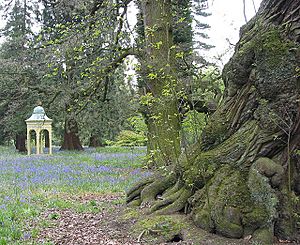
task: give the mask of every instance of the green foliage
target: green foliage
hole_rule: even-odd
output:
[[[115,70],[114,74],[110,76],[107,84],[107,88],[106,92],[99,91],[99,97],[91,99],[90,103],[87,104],[85,108],[81,113],[80,126],[81,130],[80,134],[83,141],[88,143],[88,141],[91,135],[96,136],[102,144],[106,144],[115,140],[118,134],[123,130],[128,129],[133,129],[135,132],[135,127],[140,127],[139,122],[139,116],[136,116],[136,113],[138,105],[137,99],[135,99],[135,91],[132,92],[131,87],[126,83],[126,79],[124,72],[126,68],[124,65]],[[141,127],[137,132],[142,129]],[[88,127],[85,125],[91,125]],[[104,95],[105,99],[103,100]]]
[[[26,34],[33,34],[31,29],[35,21],[39,14],[39,6],[35,0],[29,2],[24,0],[14,1],[3,0],[0,7],[4,10],[4,14],[6,17],[6,24],[2,31],[6,37],[13,39],[23,37],[27,40]]]
[[[194,82],[191,86],[192,91],[191,95],[192,101],[205,101],[206,104],[213,101],[217,104],[221,101],[222,95],[224,91],[224,84],[222,79],[221,78],[221,73],[219,68],[212,66],[209,67],[205,69],[201,70],[200,69],[199,79],[195,80]]]
[[[141,114],[137,114],[127,119],[128,127],[129,128],[133,130],[125,129],[127,130],[121,130],[117,135],[114,140],[107,140],[104,142],[108,145],[115,146],[143,146],[145,145],[147,141],[147,136],[146,138],[147,132],[147,126],[144,119]]]
[[[133,131],[129,130],[124,130],[120,132],[120,134],[116,137],[116,141],[114,144],[118,146],[141,146],[146,144],[147,140],[146,136],[142,133],[137,133]]]
[[[204,113],[200,113],[195,110],[189,110],[185,115],[185,117],[182,123],[182,134],[186,145],[187,144],[191,144],[197,142],[200,138],[202,131],[206,124],[206,116]]]
[[[144,148],[134,147],[136,148],[129,147],[131,148],[126,147],[116,146],[104,146],[106,147],[101,147],[94,149],[99,153],[131,153],[138,154],[146,152]]]
[[[147,126],[143,117],[141,114],[137,114],[139,115],[135,115],[129,118],[128,119],[129,122],[135,132],[144,134],[145,136],[147,132]]]
[[[0,45],[0,95],[1,99],[0,108],[0,142],[6,141],[11,142],[17,134],[26,134],[26,126],[24,120],[28,117],[33,105],[39,96],[38,83],[39,85],[39,70],[35,68],[39,66],[40,53],[33,49],[30,42],[33,36],[32,26],[34,22],[34,18],[38,12],[35,0],[30,2],[24,1],[4,1],[3,6],[5,10],[4,13],[7,17],[3,32],[5,39]]]

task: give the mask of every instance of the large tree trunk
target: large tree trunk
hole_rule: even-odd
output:
[[[65,129],[63,143],[60,149],[63,150],[83,150],[78,134],[78,126],[77,121],[73,118],[67,118],[65,122]]]
[[[21,133],[17,133],[19,134],[16,134],[15,146],[18,151],[21,152],[25,152],[27,151],[26,146],[26,135]]]
[[[299,223],[300,167],[299,151],[300,143],[300,76],[299,72],[300,62],[300,6],[298,0],[264,0],[257,15],[241,29],[241,37],[233,56],[222,72],[226,88],[223,102],[211,117],[199,143],[192,146],[180,156],[171,173],[165,173],[163,177],[148,179],[133,187],[127,194],[127,201],[149,207],[151,212],[159,214],[184,210],[190,213],[196,225],[212,232],[234,238],[239,238],[251,235],[253,239],[264,244],[271,244],[274,236],[284,239],[299,240],[299,231],[297,227]]]
[[[180,126],[177,105],[177,81],[174,75],[174,52],[171,48],[173,44],[172,35],[172,31],[171,0],[164,1],[160,0],[158,1],[142,1],[142,9],[144,21],[146,46],[146,59],[143,64],[144,70],[144,74],[146,78],[146,94],[143,100],[147,109],[148,141],[148,155],[150,156],[153,166],[160,166],[169,165],[178,158],[180,151],[180,143],[179,130]]]

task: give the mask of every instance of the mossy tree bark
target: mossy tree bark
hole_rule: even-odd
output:
[[[174,75],[174,53],[172,50],[173,41],[172,31],[171,0],[162,0],[150,1],[142,0],[142,6],[146,51],[145,59],[143,63],[145,78],[146,76],[146,94],[143,100],[147,109],[148,141],[148,156],[150,156],[151,165],[156,166],[165,166],[175,162],[179,155],[180,151],[180,143],[179,130],[180,126],[177,105],[177,81]]]
[[[251,235],[253,239],[271,245],[274,235],[283,239],[299,240],[299,222],[300,206],[299,202],[300,188],[300,161],[299,157],[300,139],[300,46],[300,6],[298,0],[263,0],[259,13],[241,29],[241,36],[233,56],[223,70],[223,77],[226,87],[223,102],[211,117],[198,143],[192,146],[185,152],[181,154],[171,173],[166,173],[159,177],[155,176],[139,183],[127,192],[127,203],[139,204],[150,208],[150,212],[159,213],[170,213],[183,210],[191,215],[196,225],[209,231],[233,238],[239,238]]]

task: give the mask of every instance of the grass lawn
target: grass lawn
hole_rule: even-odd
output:
[[[88,211],[97,212],[97,208],[93,200],[86,204],[69,198],[71,196],[94,195],[108,195],[116,193],[124,196],[125,190],[139,179],[152,174],[142,169],[142,158],[145,154],[145,149],[141,148],[132,149],[126,148],[118,148],[88,149],[83,152],[56,152],[51,156],[45,155],[35,156],[37,155],[28,156],[17,153],[14,150],[7,147],[0,147],[0,245],[7,244],[31,244],[30,241],[39,235],[39,228],[32,228],[32,222],[38,219],[39,215],[44,211],[51,208],[70,208],[80,212],[84,212]],[[41,222],[40,227],[44,226]]]

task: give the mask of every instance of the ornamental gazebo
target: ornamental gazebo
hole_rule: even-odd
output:
[[[29,119],[25,120],[25,121],[27,125],[27,147],[28,155],[32,154],[31,153],[31,132],[34,131],[36,135],[36,154],[40,154],[43,153],[42,134],[43,132],[47,131],[49,135],[49,154],[52,154],[52,119],[51,119],[46,116],[44,108],[42,106],[38,106],[34,108],[33,113]]]

